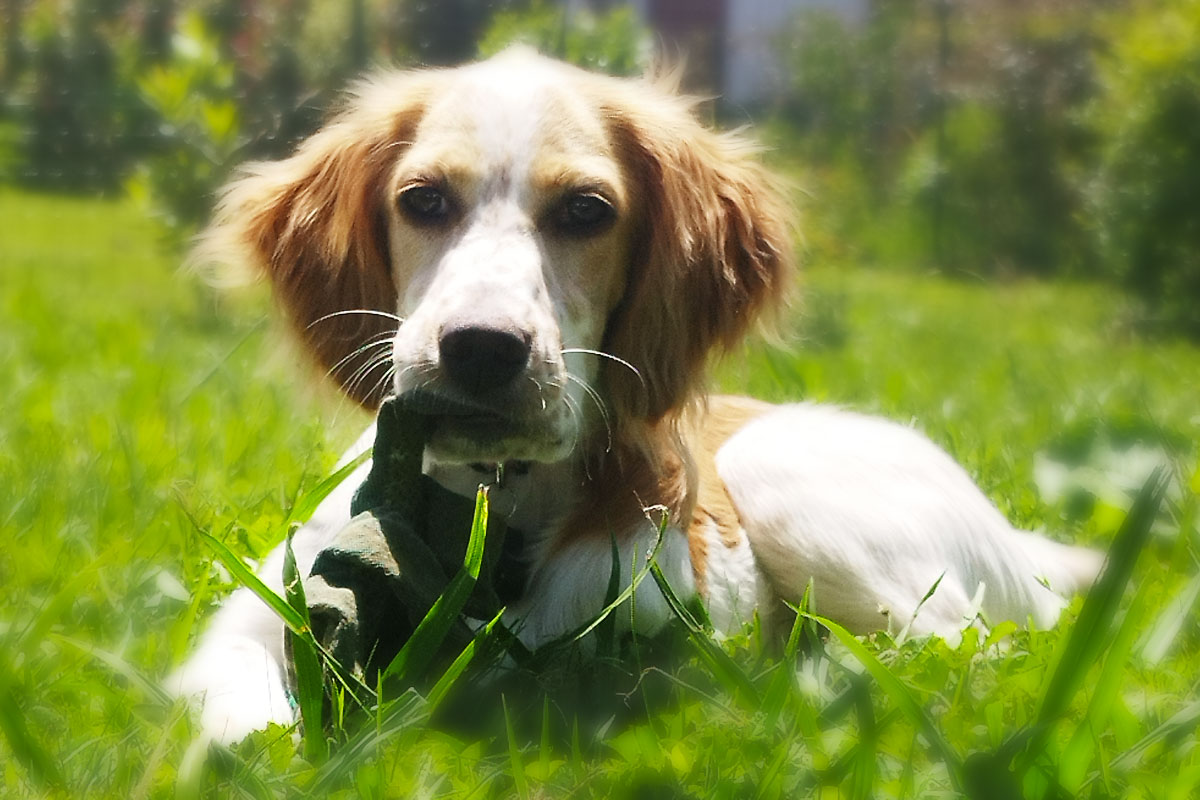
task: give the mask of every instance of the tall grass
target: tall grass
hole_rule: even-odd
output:
[[[328,396],[315,397],[302,361],[280,346],[263,295],[219,300],[162,254],[151,229],[125,205],[7,192],[0,197],[0,529],[0,787],[11,796],[654,797],[1190,797],[1200,783],[1197,596],[1198,413],[1194,393],[1200,350],[1181,342],[1139,340],[1122,328],[1122,298],[1096,286],[1034,283],[976,285],[848,267],[809,275],[788,351],[753,346],[720,368],[719,385],[776,400],[802,398],[836,402],[914,422],[957,457],[1017,524],[1113,550],[1112,564],[1099,588],[1049,632],[1001,623],[986,633],[968,629],[961,643],[848,636],[826,621],[827,639],[814,634],[821,608],[802,608],[789,639],[777,643],[758,628],[714,643],[701,610],[674,603],[679,620],[660,641],[609,640],[587,659],[570,648],[531,655],[509,645],[499,625],[486,626],[450,666],[426,661],[417,689],[320,706],[325,724],[264,731],[229,750],[193,747],[194,721],[158,684],[185,655],[215,604],[314,502],[335,459],[365,418]],[[506,646],[511,667],[503,674],[479,675]],[[280,614],[299,614],[283,597]]]

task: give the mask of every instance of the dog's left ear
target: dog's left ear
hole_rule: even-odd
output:
[[[792,269],[793,257],[788,225],[789,211],[781,191],[757,157],[757,149],[740,134],[712,132],[696,120],[690,102],[665,92],[639,86],[641,94],[621,97],[609,109],[613,137],[639,205],[632,209],[640,218],[623,298],[610,319],[604,349],[638,368],[640,378],[614,364],[605,364],[607,389],[618,414],[655,420],[684,405],[702,383],[709,353],[734,347],[764,310],[781,301]]]

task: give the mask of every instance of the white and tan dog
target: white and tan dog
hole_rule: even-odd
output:
[[[1054,624],[1068,594],[1089,585],[1099,565],[1097,555],[1014,530],[953,461],[920,434],[885,421],[812,404],[776,407],[746,399],[703,396],[708,357],[739,342],[760,314],[778,302],[792,267],[786,207],[747,140],[699,125],[688,102],[653,83],[601,77],[518,50],[460,69],[384,74],[360,84],[344,110],[283,162],[251,164],[228,188],[200,250],[208,260],[247,265],[268,277],[304,345],[354,399],[371,408],[388,392],[422,394],[438,412],[425,458],[427,473],[447,487],[471,497],[484,471],[506,464],[509,478],[493,495],[493,506],[527,534],[528,586],[507,615],[525,643],[533,648],[593,617],[604,603],[615,536],[626,569],[653,546],[657,531],[644,509],[662,506],[672,520],[658,560],[679,594],[702,597],[723,632],[800,597],[811,578],[818,611],[857,632],[891,628],[954,637],[977,617]],[[225,741],[294,716],[283,686],[282,624],[254,596],[240,589],[226,603],[177,677],[177,690],[201,701],[204,730]],[[325,501],[294,542],[302,571],[349,518],[349,497],[366,466]],[[656,585],[646,580],[637,589],[636,617],[619,613],[619,622],[652,634],[670,615]],[[274,553],[261,572],[278,589],[282,554]]]

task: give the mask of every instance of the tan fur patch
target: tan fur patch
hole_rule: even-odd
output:
[[[665,421],[655,426],[648,426],[640,439],[641,447],[630,447],[605,454],[604,458],[588,468],[588,490],[562,527],[564,534],[556,540],[556,545],[563,546],[578,538],[590,536],[628,536],[645,522],[648,507],[663,506],[672,520],[688,519],[692,511],[696,471],[686,448],[671,424]]]
[[[703,528],[710,521],[717,526],[723,545],[731,549],[738,544],[739,517],[717,472],[715,456],[720,447],[746,423],[774,408],[770,404],[750,398],[734,396],[714,396],[703,406],[696,408],[685,420],[684,434],[695,464],[698,481],[695,506],[688,531],[689,551],[699,591],[704,596],[708,544]]]

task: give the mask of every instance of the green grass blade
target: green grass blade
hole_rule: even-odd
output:
[[[197,532],[239,584],[249,589],[267,604],[294,633],[312,635],[305,618],[289,605],[288,601],[277,594],[260,579],[228,546],[205,531],[197,528]]]
[[[356,771],[378,754],[384,744],[402,733],[427,720],[429,712],[428,706],[416,692],[410,689],[387,704],[376,724],[359,732],[333,754],[321,767],[311,787],[304,795],[310,797],[326,797],[339,787],[351,782]]]
[[[77,649],[107,666],[110,670],[141,690],[147,697],[165,706],[172,702],[171,696],[158,684],[142,675],[139,670],[122,657],[75,638],[54,634],[52,638]]]
[[[776,745],[775,753],[771,760],[756,782],[757,786],[755,800],[768,800],[782,796],[781,782],[784,776],[785,769],[792,766],[791,749],[794,738],[790,737]]]
[[[797,614],[785,648],[784,657],[794,662],[803,641],[810,646],[815,646],[818,653],[822,652],[819,648],[821,641],[819,626],[807,615],[817,613],[814,598],[814,583],[811,576],[807,583],[799,607],[786,604]]]
[[[817,623],[827,628],[869,673],[909,720],[925,738],[927,743],[944,763],[955,789],[962,790],[962,760],[940,733],[930,717],[905,685],[884,665],[852,634],[833,620],[817,615],[805,614]]]
[[[656,542],[643,567],[633,577],[629,585],[615,598],[603,608],[595,618],[575,631],[560,638],[559,642],[566,644],[577,642],[602,625],[609,616],[633,595],[640,584],[650,572],[651,565],[655,563],[662,546],[668,521],[665,512],[659,523]]]
[[[543,645],[526,660],[531,664],[550,662],[561,650],[578,642],[602,625],[612,613],[633,596],[640,584],[650,573],[650,565],[655,562],[663,544],[668,519],[665,514],[658,524],[657,540],[654,547],[647,557],[645,565],[633,575],[629,585],[599,612],[592,620],[565,634]],[[515,647],[519,653],[523,648],[519,641],[514,641]]]
[[[96,582],[96,571],[89,566],[78,570],[64,582],[62,587],[49,602],[40,608],[30,625],[22,632],[17,633],[15,640],[11,646],[14,652],[18,652],[23,648],[30,648],[37,645],[54,625],[60,623],[81,594],[81,588],[89,582]]]
[[[572,720],[570,743],[570,754],[569,761],[571,770],[577,782],[582,782],[585,776],[585,772],[583,752],[579,727],[579,719],[576,715]]]
[[[1095,752],[1095,733],[1106,728],[1113,709],[1121,694],[1127,674],[1128,661],[1146,613],[1148,584],[1139,590],[1124,617],[1106,656],[1098,678],[1091,687],[1088,710],[1059,759],[1058,780],[1071,795],[1076,793],[1085,777]]]
[[[543,703],[538,757],[540,773],[544,781],[549,774],[549,768],[552,758],[551,738],[550,729],[551,725],[550,704],[550,698],[548,694],[543,697]]]
[[[620,594],[620,580],[621,572],[620,553],[615,536],[610,534],[611,558],[610,574],[605,596],[605,607],[611,606]],[[602,659],[610,657],[615,651],[616,639],[615,617],[607,616],[596,629],[597,649],[597,656]]]
[[[412,635],[384,671],[382,677],[384,681],[393,681],[403,686],[410,684],[431,662],[453,624],[459,619],[459,615],[475,586],[481,567],[488,521],[488,488],[481,485],[477,493],[474,515],[463,566],[416,628]]]
[[[7,662],[0,665],[0,715],[0,728],[13,754],[35,783],[44,787],[61,789],[65,788],[65,782],[54,759],[33,736],[25,723],[25,719],[7,678],[12,673]]]
[[[514,782],[517,796],[523,800],[528,800],[530,795],[528,781],[525,774],[523,761],[514,730],[506,699],[502,696],[502,703],[508,747],[508,751],[511,774]]]
[[[1185,626],[1195,618],[1193,609],[1200,594],[1200,573],[1197,573],[1177,596],[1172,599],[1139,644],[1139,648],[1142,657],[1149,665],[1157,665],[1165,658],[1178,639]]]
[[[1058,662],[1047,679],[1036,720],[1040,724],[1052,723],[1063,714],[1088,673],[1110,641],[1110,630],[1139,555],[1147,540],[1169,482],[1169,474],[1161,468],[1154,472],[1144,485],[1119,530],[1110,549],[1103,573],[1087,596],[1075,624],[1069,634]],[[1035,733],[1028,748],[1032,757],[1039,753],[1050,731],[1048,724]]]
[[[473,638],[451,664],[428,693],[427,702],[431,710],[438,707],[463,673],[472,662],[482,642],[492,635],[492,631],[499,622],[505,610],[502,608],[487,624],[477,632]]]
[[[328,757],[328,743],[325,737],[323,710],[325,696],[323,674],[320,659],[311,635],[305,636],[289,631],[297,695],[303,726],[303,739],[305,756],[310,762],[318,763]],[[305,630],[310,630],[311,626],[303,583],[297,567],[292,545],[292,533],[290,530],[285,541],[283,576],[286,599],[289,605],[303,620]]]
[[[761,698],[749,677],[733,659],[721,648],[692,616],[674,592],[657,562],[652,560],[650,567],[652,575],[672,611],[684,624],[690,640],[697,649],[700,655],[717,677],[732,694],[739,695],[747,702],[757,708],[761,707]]]
[[[851,677],[850,688],[854,693],[858,724],[857,754],[853,761],[853,766],[850,796],[853,800],[868,800],[871,796],[875,781],[877,765],[877,736],[878,728],[867,682],[862,676],[856,675]]]
[[[947,572],[943,571],[926,592],[915,607],[909,619],[894,639],[898,645],[907,640],[912,625],[916,620],[923,606],[934,596],[945,576]]]
[[[792,692],[797,657],[801,644],[807,636],[810,641],[817,641],[816,625],[806,614],[812,610],[812,594],[813,584],[810,578],[798,607],[786,604],[795,614],[792,627],[778,665],[764,696],[763,707],[767,714],[766,730],[774,730]]]
[[[322,648],[313,635],[307,616],[307,607],[303,614],[269,587],[223,543],[197,526],[196,531],[239,583],[249,589],[280,617],[289,631],[313,649],[330,669],[333,678],[344,688],[359,705],[363,704],[363,698],[372,695],[373,691],[349,672],[329,653]]]
[[[342,483],[360,466],[371,457],[373,449],[369,448],[357,456],[328,476],[297,500],[289,513],[286,523],[288,527],[297,522],[302,523],[307,522],[312,516],[321,502],[335,489]]]
[[[1131,770],[1138,766],[1147,752],[1164,742],[1182,742],[1195,735],[1195,731],[1200,725],[1200,701],[1193,701],[1185,706],[1123,753],[1113,760],[1112,767],[1124,770]]]
[[[777,665],[763,699],[763,709],[767,715],[765,722],[766,730],[771,731],[775,729],[791,695],[794,680],[795,656],[806,619],[797,611],[783,656]]]

